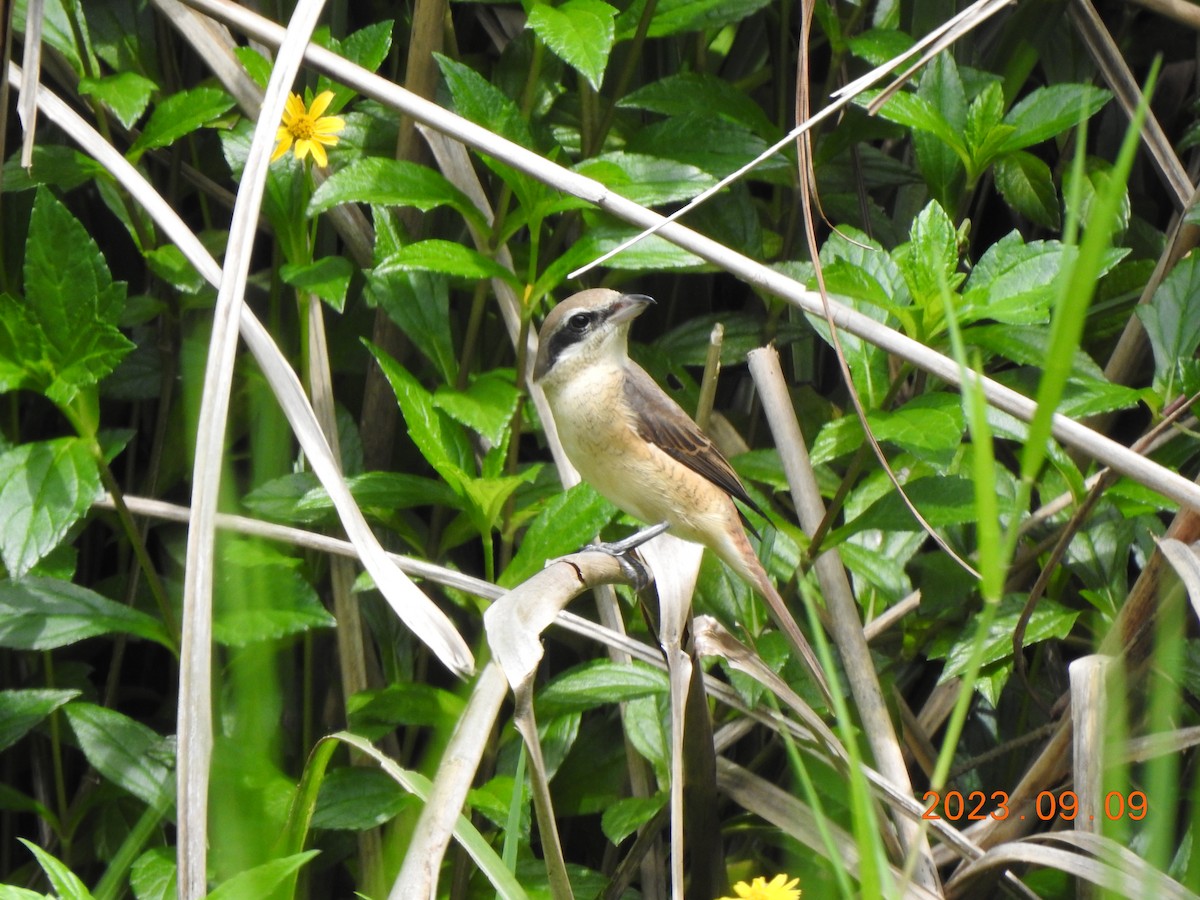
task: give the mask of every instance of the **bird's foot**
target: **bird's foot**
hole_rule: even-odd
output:
[[[642,561],[630,553],[637,548],[668,530],[669,524],[664,522],[639,531],[620,541],[593,545],[585,549],[598,551],[616,558],[623,572],[629,579],[638,594],[654,580]]]

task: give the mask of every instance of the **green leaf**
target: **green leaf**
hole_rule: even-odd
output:
[[[957,476],[926,477],[904,484],[904,491],[931,526],[938,527],[975,522],[974,489],[971,480]],[[831,544],[839,544],[849,536],[870,529],[889,531],[919,531],[920,526],[899,495],[893,490],[873,503],[860,515],[834,533],[830,538]]]
[[[1049,229],[1057,230],[1061,226],[1060,204],[1049,166],[1039,158],[1023,151],[1016,151],[997,160],[994,170],[996,185],[1006,202],[1019,214],[1036,224]]]
[[[198,87],[171,95],[156,105],[141,134],[126,153],[135,162],[145,151],[166,146],[223,116],[234,105],[234,101],[224,90],[214,87]]]
[[[322,782],[318,794],[317,806],[312,819],[312,827],[332,830],[363,831],[383,825],[411,804],[411,799],[387,774],[377,769],[353,766],[328,771]]]
[[[174,742],[136,721],[116,711],[88,703],[75,702],[68,705],[65,712],[82,750],[89,763],[104,777],[155,809],[166,810],[174,803]]]
[[[916,130],[926,132],[938,138],[961,157],[966,157],[966,146],[963,141],[963,136],[942,114],[935,105],[925,98],[914,92],[899,91],[891,96],[878,111],[878,115],[885,120]],[[879,92],[865,92],[855,101],[865,107],[877,96]]]
[[[457,497],[442,481],[406,473],[368,472],[346,478],[346,482],[356,502],[366,514],[386,519],[397,510],[420,506],[457,506]],[[325,489],[312,473],[293,473],[270,481],[251,491],[243,501],[247,508],[270,519],[307,524],[321,521],[333,512],[334,506]]]
[[[933,196],[945,209],[956,210],[965,175],[965,169],[970,160],[961,136],[965,128],[967,108],[967,94],[962,78],[951,54],[942,51],[928,64],[918,87],[917,95],[933,107],[945,127],[936,131],[917,130],[912,137],[919,169]]]
[[[391,684],[384,688],[357,693],[347,701],[347,715],[349,723],[354,732],[374,740],[394,731],[399,727],[429,727],[448,733],[462,714],[465,701],[449,691],[422,683],[405,682]]]
[[[416,348],[434,363],[443,381],[451,384],[455,379],[458,366],[451,334],[448,279],[441,275],[418,271],[381,271],[377,269],[367,273],[365,294],[368,301],[382,308],[413,343]]]
[[[874,27],[848,38],[847,43],[853,54],[874,66],[882,65],[910,49],[914,43],[913,38],[904,32],[891,28]]]
[[[219,577],[222,586],[220,602],[214,615],[213,632],[215,640],[226,646],[245,647],[258,642],[275,640],[321,628],[333,628],[337,620],[325,609],[313,588],[297,570],[279,565],[244,566],[228,564],[222,567]]]
[[[1130,197],[1126,184],[1113,184],[1113,167],[1107,160],[1089,156],[1086,162],[1085,170],[1077,188],[1075,184],[1075,169],[1070,169],[1064,175],[1063,192],[1065,198],[1073,198],[1078,190],[1079,207],[1077,214],[1082,222],[1091,219],[1091,212],[1098,199],[1110,191],[1117,191],[1116,208],[1113,218],[1105,224],[1110,228],[1110,235],[1121,235],[1128,229],[1132,213]]]
[[[775,141],[780,131],[756,102],[728,81],[707,73],[684,72],[669,76],[635,90],[620,100],[618,107],[647,110],[668,116],[691,114],[717,116],[748,129],[764,139]]]
[[[472,202],[442,174],[428,167],[406,161],[374,157],[368,157],[353,161],[327,178],[315,191],[308,207],[308,215],[315,215],[340,204],[357,202],[385,206],[412,207],[426,212],[441,206],[449,206],[474,222],[483,226],[482,216]]]
[[[464,117],[526,148],[533,149],[534,142],[528,121],[514,102],[477,72],[464,64],[440,54],[434,54],[453,99],[455,111]]]
[[[329,49],[368,71],[375,72],[385,60],[391,48],[394,20],[387,19],[366,26],[352,33],[342,40],[331,37],[327,41]],[[318,80],[317,92],[330,88],[336,95],[329,108],[336,113],[356,94],[354,90],[322,75]]]
[[[979,178],[1000,152],[1000,148],[1013,130],[1013,126],[1002,123],[1004,100],[1001,85],[991,80],[974,99],[968,108],[965,132],[965,140],[971,165],[971,181]]]
[[[546,718],[571,712],[583,712],[604,705],[667,694],[668,685],[665,673],[640,662],[618,663],[607,660],[593,660],[579,665],[556,677],[538,692],[535,703],[537,716]]]
[[[32,189],[40,185],[50,185],[69,190],[95,178],[105,179],[109,177],[103,167],[90,157],[69,147],[37,145],[33,148],[32,167],[28,171],[20,165],[20,154],[14,153],[3,166],[3,188],[6,193],[13,193]]]
[[[593,259],[622,243],[637,233],[635,229],[602,218],[590,227],[583,237],[546,269],[539,281],[539,285],[546,283],[558,284],[563,276],[575,267]],[[704,260],[655,235],[651,235],[606,262],[606,268],[633,271],[691,268],[705,265]]]
[[[625,149],[629,152],[656,157],[665,157],[697,168],[717,178],[728,175],[765,151],[768,146],[766,141],[739,123],[698,113],[686,113],[644,127],[631,137]],[[793,167],[785,156],[776,155],[755,167],[747,177],[757,181],[792,179]]]
[[[1013,595],[1003,600],[985,639],[984,665],[1010,658],[1013,650],[1013,636],[1024,605],[1024,597]],[[1025,646],[1053,639],[1062,639],[1068,636],[1080,612],[1068,609],[1047,598],[1043,598],[1036,606],[1026,629]],[[946,632],[935,638],[927,654],[932,658],[946,660],[946,666],[939,678],[939,683],[943,683],[965,672],[976,634],[974,629],[968,629],[963,637]]]
[[[906,252],[896,255],[910,292],[916,302],[927,308],[927,314],[938,320],[942,318],[942,301],[943,291],[952,295],[965,276],[958,271],[958,246],[956,229],[937,200],[930,202],[915,218],[911,231],[911,239]]]
[[[441,239],[429,239],[406,246],[383,261],[376,269],[376,273],[384,275],[394,271],[430,271],[474,280],[498,278],[517,286],[519,282],[514,273],[475,250],[455,242]]]
[[[552,6],[544,2],[535,3],[528,11],[527,24],[551,51],[586,78],[594,90],[599,91],[610,52],[614,42],[616,9],[601,0],[567,0],[559,6]]]
[[[748,312],[727,312],[692,316],[654,342],[654,348],[674,366],[703,366],[706,362],[708,348],[713,327],[719,323],[723,326],[724,334],[721,352],[721,363],[726,366],[744,364],[748,352],[764,345],[768,339],[763,316]],[[800,338],[804,331],[798,324],[784,321],[777,324],[778,330],[769,335],[775,346],[785,346]]]
[[[1060,84],[1038,88],[1013,107],[1003,121],[1014,129],[998,148],[998,153],[1006,153],[1034,145],[1057,135],[1099,111],[1112,96],[1107,90],[1084,84]]]
[[[381,350],[367,343],[395,393],[411,439],[428,462],[447,482],[456,493],[460,493],[462,483],[473,464],[473,451],[460,426],[434,406],[430,393],[423,388],[411,373]]]
[[[990,247],[975,266],[965,286],[959,316],[960,323],[967,323],[986,318],[1009,324],[1020,325],[1044,323],[1048,318],[1050,304],[1054,299],[1061,273],[1074,263],[1078,251],[1055,241],[1040,241],[1025,243],[1017,232],[1011,232]],[[1109,271],[1129,251],[1107,249],[1101,258],[1100,275]]]
[[[80,694],[78,690],[27,689],[0,691],[0,752],[18,741],[51,713]]]
[[[155,847],[142,854],[134,863],[130,871],[130,886],[137,900],[174,900],[177,895],[176,860],[175,855],[169,848]]]
[[[0,900],[59,900],[55,896],[43,894],[35,891],[11,885],[0,885]]]
[[[309,263],[297,264],[287,263],[280,268],[280,276],[284,282],[300,290],[314,294],[339,312],[343,311],[348,287],[356,267],[348,260],[341,256],[320,258]]]
[[[24,269],[26,301],[19,318],[13,298],[0,294],[0,359],[0,379],[8,383],[16,366],[27,372],[26,386],[36,386],[58,405],[69,403],[83,387],[94,384],[110,372],[133,346],[116,327],[125,301],[125,283],[113,281],[101,252],[86,231],[49,190],[38,189],[27,237]],[[21,337],[30,338],[35,330],[41,335],[28,346],[16,343]]]
[[[265,88],[268,84],[272,68],[272,62],[255,48],[247,46],[233,47],[233,52],[248,74],[260,88]]]
[[[634,833],[643,825],[652,820],[665,805],[668,799],[666,793],[661,792],[649,797],[629,797],[619,800],[606,808],[602,815],[601,822],[602,831],[614,846],[618,846],[628,837]]]
[[[235,875],[220,885],[207,896],[207,900],[245,900],[249,898],[267,897],[282,883],[318,854],[317,849],[289,856],[275,859]]]
[[[466,391],[459,391],[446,386],[439,387],[434,394],[432,403],[457,421],[471,428],[487,440],[491,446],[497,446],[503,441],[521,398],[521,393],[514,384],[513,373],[494,370],[474,377]]]
[[[153,81],[135,72],[127,71],[99,78],[82,78],[78,85],[80,94],[94,97],[110,109],[126,129],[132,128],[148,106],[151,95],[159,88]]]
[[[1147,333],[1154,355],[1157,378],[1167,386],[1177,379],[1177,368],[1180,362],[1192,358],[1200,344],[1200,261],[1196,254],[1190,254],[1179,261],[1156,290],[1150,303],[1137,306],[1136,313]]]
[[[80,438],[63,438],[49,441],[23,444],[0,455],[0,556],[11,577],[21,577],[39,560],[56,547],[72,528],[87,512],[100,491],[99,471],[88,442]]]
[[[770,0],[660,0],[654,6],[653,16],[647,34],[650,38],[663,37],[686,32],[712,29],[716,30],[739,21],[769,4]],[[623,41],[633,37],[648,0],[634,0],[617,18],[617,39]]]
[[[87,588],[55,579],[30,577],[20,581],[0,580],[0,645],[11,649],[48,650],[68,645],[90,637],[114,632],[128,634],[161,644],[169,649],[173,646],[164,628],[158,621],[143,613],[107,599]]]
[[[510,564],[500,577],[499,584],[507,588],[513,587],[540,571],[547,560],[574,552],[590,542],[616,515],[616,509],[589,485],[580,483],[550,499],[523,535],[518,551]]]
[[[714,178],[696,166],[668,159],[621,151],[615,151],[585,160],[576,166],[576,171],[599,182],[624,197],[644,206],[653,206],[691,198],[716,182]]]
[[[58,900],[93,900],[92,896],[82,881],[63,863],[51,854],[24,838],[18,838],[35,856],[58,896]]]

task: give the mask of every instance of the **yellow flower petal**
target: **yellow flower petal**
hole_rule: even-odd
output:
[[[285,109],[283,119],[286,125],[294,121],[305,116],[306,114],[303,98],[299,95],[295,93],[290,93],[285,105]]]
[[[313,119],[317,119],[321,117],[334,98],[334,92],[327,90],[317,95],[314,99],[308,111],[308,116]]]
[[[292,145],[292,135],[285,127],[281,127],[277,132],[277,138],[278,143],[269,161],[273,162],[285,155]]]
[[[320,142],[316,141],[310,141],[310,148],[315,161],[322,168],[328,167],[328,158],[324,148]]]

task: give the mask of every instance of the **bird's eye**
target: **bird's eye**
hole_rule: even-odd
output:
[[[571,316],[568,320],[568,325],[574,332],[581,332],[585,330],[591,322],[591,316],[583,313],[578,313]]]

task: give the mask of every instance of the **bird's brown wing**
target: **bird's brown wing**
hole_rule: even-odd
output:
[[[629,405],[637,414],[635,428],[642,438],[658,447],[671,457],[709,480],[764,518],[763,512],[749,496],[733,469],[713,443],[675,401],[664,392],[642,368],[630,363],[624,385]]]

